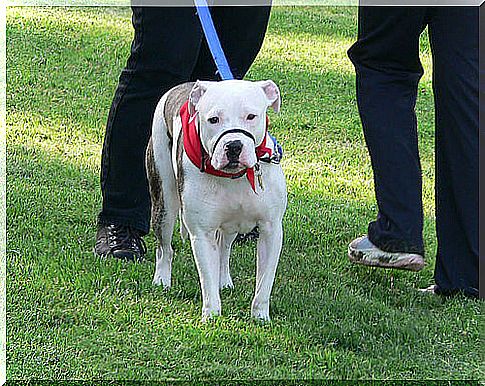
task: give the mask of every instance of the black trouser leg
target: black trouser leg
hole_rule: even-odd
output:
[[[463,290],[467,295],[478,296],[478,209],[478,198],[479,128],[478,117],[479,113],[478,26],[478,8],[468,7],[435,8],[429,27],[431,45],[434,61],[433,78],[436,112],[436,222],[438,242],[438,250],[435,271],[435,281],[442,293],[452,293]]]
[[[368,235],[370,240],[381,249],[392,252],[412,252],[424,254],[422,234],[423,223],[422,202],[422,181],[417,142],[417,127],[415,109],[418,83],[423,71],[419,58],[419,37],[426,24],[427,9],[418,7],[360,7],[359,12],[359,38],[349,51],[349,55],[356,69],[357,79],[357,100],[365,137],[373,166],[376,198],[379,210],[377,220],[369,225]]]
[[[148,233],[150,218],[150,201],[144,163],[145,151],[150,136],[153,113],[161,96],[172,87],[186,81],[200,79],[218,79],[212,59],[205,43],[199,21],[194,9],[185,7],[133,7],[133,22],[135,33],[130,56],[126,66],[122,72],[109,115],[102,155],[101,182],[103,205],[99,218],[99,223],[115,223],[132,226],[143,233]],[[269,7],[245,7],[240,13],[230,8],[215,9],[214,14],[214,22],[219,33],[230,64],[236,76],[240,77],[244,76],[261,47],[269,16]]]

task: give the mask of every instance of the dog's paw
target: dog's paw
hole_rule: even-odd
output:
[[[221,315],[221,311],[219,310],[203,310],[202,313],[202,322],[206,323],[211,321]]]
[[[224,288],[233,289],[234,287],[234,285],[231,277],[229,276],[225,277],[221,277],[220,282],[220,286],[219,284],[220,289],[226,289]]]
[[[258,321],[263,322],[269,322],[271,321],[269,313],[269,307],[265,306],[263,306],[253,305],[251,311],[251,316]]]
[[[157,275],[155,276],[154,277],[152,283],[155,286],[160,286],[162,285],[165,290],[169,290],[171,287],[171,279],[169,278],[164,278],[161,276]]]
[[[259,322],[266,323],[271,321],[269,314],[270,313],[262,312],[254,312],[253,310],[252,315],[252,317],[257,321]]]

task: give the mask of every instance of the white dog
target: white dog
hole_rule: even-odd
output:
[[[238,233],[247,233],[258,225],[260,234],[257,247],[257,265],[255,294],[252,304],[252,317],[269,321],[269,301],[283,240],[282,221],[287,202],[286,186],[276,144],[267,132],[267,108],[271,107],[278,113],[280,106],[280,92],[273,81],[252,82],[237,80],[230,81],[185,83],[172,89],[161,98],[155,112],[151,138],[147,151],[146,164],[152,202],[152,226],[160,245],[156,252],[156,266],[153,283],[171,287],[171,266],[173,254],[171,243],[176,217],[180,210],[181,233],[183,240],[189,235],[200,279],[203,305],[202,319],[221,314],[220,288],[233,287],[229,269],[230,246]]]

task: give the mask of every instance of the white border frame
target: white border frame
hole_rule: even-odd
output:
[[[0,386],[6,382],[6,4],[0,4]]]
[[[212,6],[266,6],[270,5],[275,6],[359,6],[359,4],[365,6],[480,6],[485,0],[208,0],[208,4]],[[194,0],[6,0],[7,6],[128,6],[132,5],[137,6],[186,7],[194,7]]]

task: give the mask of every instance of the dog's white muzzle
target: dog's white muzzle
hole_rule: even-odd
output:
[[[224,170],[222,169],[237,171],[247,168],[253,168],[257,161],[254,138],[251,133],[241,129],[233,129],[223,133],[216,142],[211,159],[211,165],[217,170]]]

